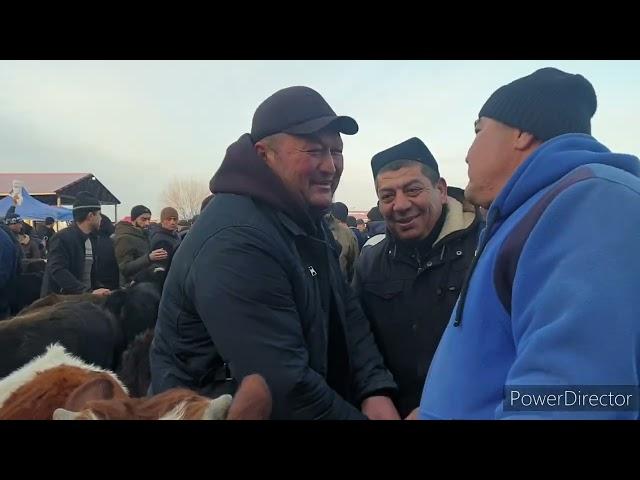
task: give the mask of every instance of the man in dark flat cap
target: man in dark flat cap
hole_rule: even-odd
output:
[[[110,289],[99,288],[96,276],[97,240],[96,233],[100,227],[101,217],[101,206],[99,200],[89,192],[79,192],[73,205],[73,224],[55,234],[50,241],[49,256],[45,270],[41,292],[42,298],[50,293],[63,294],[76,294],[90,292],[99,295],[109,295]]]
[[[370,247],[364,248],[357,263],[353,284],[366,315],[370,319],[373,332],[386,364],[399,386],[399,394],[393,399],[403,419],[418,407],[426,374],[443,332],[449,319],[475,251],[481,219],[476,207],[464,200],[464,193],[461,189],[447,186],[445,179],[441,177],[437,162],[425,144],[419,139],[414,137],[375,155],[371,162],[380,212],[384,218],[387,228],[385,239]]]

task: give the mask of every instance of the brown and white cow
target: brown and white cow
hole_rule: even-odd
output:
[[[70,354],[60,345],[51,345],[43,355],[34,359],[26,365],[0,381],[0,419],[35,419],[154,420],[158,419],[195,420],[199,419],[214,420],[268,419],[271,413],[271,395],[263,379],[258,375],[250,375],[244,379],[233,399],[229,394],[213,399],[207,398],[187,389],[174,389],[149,398],[130,398],[126,389],[114,373],[86,363]]]

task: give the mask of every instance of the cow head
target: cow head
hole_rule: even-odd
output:
[[[207,398],[187,389],[173,389],[152,397],[144,398],[130,398],[111,396],[107,386],[96,384],[85,387],[84,393],[69,398],[64,408],[57,409],[52,416],[54,420],[255,420],[267,420],[271,413],[271,395],[263,378],[258,375],[250,375],[243,380],[234,398],[229,395],[223,395],[215,399]]]
[[[145,282],[146,283],[135,283],[131,286],[114,291],[107,296],[104,307],[114,315],[119,321],[124,335],[125,345],[131,343],[138,334],[150,328],[154,328],[157,318],[161,293],[154,284]]]

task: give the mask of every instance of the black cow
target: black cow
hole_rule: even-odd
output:
[[[116,374],[121,381],[128,387],[130,396],[136,398],[146,396],[151,381],[149,354],[154,335],[154,329],[150,329],[137,336],[128,346],[122,356],[119,368],[117,369]]]
[[[65,346],[68,351],[87,362],[115,371],[119,368],[123,352],[139,333],[155,326],[160,296],[157,286],[149,283],[141,283],[115,291],[107,297],[95,298],[80,295],[59,299],[58,303],[33,309],[8,320],[0,322],[0,378],[4,377],[36,356],[44,353],[47,345],[58,342]]]
[[[27,273],[22,273],[15,277],[7,292],[7,297],[9,302],[11,314],[15,315],[27,306],[39,299],[43,275],[41,272],[31,272]]]
[[[0,323],[0,378],[8,375],[28,362],[34,357],[44,353],[48,345],[59,342],[71,353],[81,358],[86,362],[108,368],[116,362],[117,345],[124,350],[124,337],[118,334],[118,325],[115,317],[103,308],[88,302],[69,302],[45,307]]]

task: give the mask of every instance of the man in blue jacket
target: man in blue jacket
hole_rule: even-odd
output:
[[[469,182],[464,195],[475,204],[490,209],[472,269],[431,366],[425,385],[417,418],[498,419],[513,418],[638,419],[640,312],[640,256],[635,252],[640,240],[640,163],[635,156],[613,153],[591,136],[590,120],[597,108],[596,94],[588,79],[552,68],[544,68],[499,88],[482,107],[475,125],[476,137],[467,155]]]

